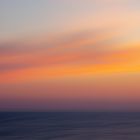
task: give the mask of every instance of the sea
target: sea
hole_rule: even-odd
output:
[[[140,140],[140,113],[134,112],[133,113],[127,112],[0,112],[0,140]]]

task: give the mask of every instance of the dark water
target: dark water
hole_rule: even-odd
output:
[[[1,111],[0,116],[0,140],[140,140],[140,113],[79,113],[43,113],[7,113],[2,113]]]

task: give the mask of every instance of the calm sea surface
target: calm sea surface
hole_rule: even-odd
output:
[[[76,113],[72,112],[66,113],[59,113],[55,112],[51,113],[16,113],[2,113],[1,111],[0,116],[0,140],[140,140],[140,113],[88,113],[82,112],[84,113]]]

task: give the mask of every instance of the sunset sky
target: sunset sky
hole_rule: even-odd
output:
[[[37,110],[41,111],[48,110],[102,110],[129,110],[131,111],[140,110],[140,0],[1,0],[0,3],[0,110],[4,111],[7,110]]]

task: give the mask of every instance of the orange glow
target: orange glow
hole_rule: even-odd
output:
[[[139,19],[140,12],[137,1],[118,0],[114,1],[110,0],[76,0],[62,0],[61,2],[51,1],[50,2],[53,7],[43,4],[44,10],[39,7],[36,10],[28,8],[29,12],[22,11],[20,14],[24,16],[18,17],[15,13],[11,13],[12,15],[8,16],[10,13],[5,15],[4,21],[0,27],[3,32],[1,33],[0,46],[0,102],[4,100],[4,106],[9,106],[8,102],[22,102],[26,104],[27,99],[29,99],[29,104],[34,107],[39,106],[43,101],[44,108],[50,105],[50,108],[54,108],[58,109],[65,108],[65,106],[74,108],[75,105],[92,108],[109,107],[109,105],[120,108],[119,103],[125,104],[129,107],[129,103],[135,102],[139,103],[137,106],[140,107],[140,90],[139,84],[140,80],[140,17]],[[33,13],[33,14],[28,17],[27,13]],[[88,106],[88,101],[92,104]],[[68,6],[72,4],[72,8]]]

